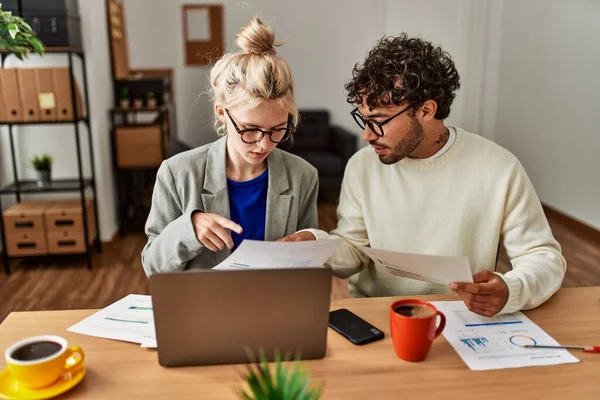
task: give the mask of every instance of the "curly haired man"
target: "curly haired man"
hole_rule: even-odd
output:
[[[403,34],[397,37],[385,37],[376,44],[362,64],[354,67],[353,78],[346,86],[348,102],[356,107],[350,114],[363,131],[363,137],[370,145],[357,152],[347,165],[340,197],[337,228],[330,233],[312,229],[298,232],[281,240],[294,241],[339,237],[346,239],[326,264],[338,277],[349,278],[350,293],[355,297],[417,295],[456,291],[471,311],[487,316],[536,307],[548,299],[560,288],[567,267],[559,245],[554,238],[538,198],[524,169],[515,156],[498,145],[479,136],[444,123],[460,85],[459,75],[449,54],[428,41]],[[445,286],[395,276],[375,264],[360,250],[360,246],[403,252],[436,255],[468,255],[475,283],[458,282]],[[500,240],[505,247],[513,268],[503,275],[495,271]]]

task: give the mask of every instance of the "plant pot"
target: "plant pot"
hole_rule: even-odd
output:
[[[134,99],[133,106],[136,109],[141,109],[143,106],[143,100],[141,99]]]
[[[147,107],[150,108],[155,108],[157,107],[157,103],[156,99],[148,99],[147,102]]]
[[[51,170],[36,170],[36,180],[37,186],[43,187],[46,186],[50,185],[51,181]]]
[[[120,102],[121,108],[125,109],[129,109],[130,105],[130,100],[128,99],[122,99]]]

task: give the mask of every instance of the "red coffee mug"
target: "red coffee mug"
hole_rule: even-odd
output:
[[[441,334],[445,326],[446,321],[445,316],[442,312],[438,311],[433,304],[423,301],[415,299],[396,300],[391,306],[390,311],[390,328],[392,340],[395,352],[398,357],[406,361],[416,362],[425,359],[431,347],[433,340]],[[394,311],[398,306],[409,304],[419,305],[430,308],[432,311],[431,315],[423,317],[418,317],[401,315]],[[436,330],[436,321],[438,314],[440,318],[439,325]]]

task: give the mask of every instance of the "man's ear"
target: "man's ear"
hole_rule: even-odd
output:
[[[435,116],[437,109],[437,103],[435,100],[429,99],[421,106],[422,117],[424,122],[427,122],[432,120],[436,117]]]
[[[222,105],[216,104],[215,103],[214,108],[215,112],[217,116],[222,123],[226,123],[225,113],[226,113],[225,109]]]

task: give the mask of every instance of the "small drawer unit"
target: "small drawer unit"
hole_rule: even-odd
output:
[[[48,252],[52,254],[81,253],[86,252],[86,248],[84,236],[84,223],[80,200],[70,200],[68,201],[56,201],[45,211],[44,218],[46,229]],[[96,238],[96,224],[94,214],[93,201],[89,199],[86,203],[86,209],[88,225],[88,244],[92,244]]]
[[[46,201],[23,201],[7,209],[3,214],[3,220],[5,228],[7,249],[8,256],[18,256],[43,255],[47,253],[47,245],[46,241],[44,213],[52,204],[52,202]]]

